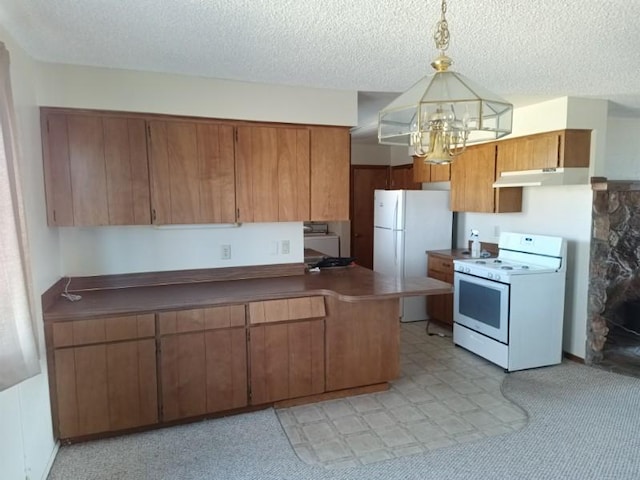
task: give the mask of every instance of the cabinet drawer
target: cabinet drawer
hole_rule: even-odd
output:
[[[159,331],[160,335],[210,330],[224,328],[245,326],[245,305],[232,305],[230,306],[225,306],[197,309],[184,310],[172,312],[164,312],[159,314]]]
[[[314,297],[307,297],[256,302],[249,303],[249,320],[250,324],[257,324],[311,318],[320,318],[325,316],[325,312],[324,297],[318,296]]]
[[[137,315],[86,320],[79,320],[54,323],[52,328],[53,332],[53,345],[57,348],[91,344],[150,337],[155,336],[155,327],[154,314]]]
[[[436,278],[431,272],[440,272],[446,274],[451,274],[453,271],[453,259],[450,257],[445,257],[433,254],[429,254],[428,259],[428,266],[429,276]]]
[[[445,273],[438,271],[433,270],[429,270],[427,276],[438,280],[452,284],[453,284],[453,275],[449,273]]]

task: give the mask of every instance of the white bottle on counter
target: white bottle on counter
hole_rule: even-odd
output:
[[[471,233],[471,238],[472,242],[471,247],[471,257],[474,258],[480,258],[481,248],[480,250],[479,231],[472,228]]]

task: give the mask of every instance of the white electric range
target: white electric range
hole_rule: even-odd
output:
[[[503,232],[500,237],[498,258],[492,259],[474,259],[454,260],[454,343],[473,352],[510,371],[525,369],[560,363],[562,354],[562,340],[566,271],[566,241],[559,237]]]

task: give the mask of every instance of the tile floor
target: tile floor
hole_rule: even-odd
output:
[[[502,369],[481,358],[453,345],[450,336],[451,332],[432,324],[429,328],[431,333],[439,333],[448,336],[426,335],[425,322],[415,322],[401,326],[401,377],[392,383],[389,391],[275,410],[297,455],[305,462],[335,468],[365,464],[418,453],[514,431],[524,427],[527,423],[526,413],[501,395],[500,386],[505,374]]]

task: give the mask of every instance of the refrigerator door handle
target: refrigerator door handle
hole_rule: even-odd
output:
[[[398,213],[399,204],[399,200],[396,196],[395,202],[392,228],[393,230],[397,230],[398,229],[397,225]]]
[[[398,251],[397,246],[398,240],[398,236],[397,232],[394,231],[393,233],[394,243],[393,247],[394,249],[394,266],[398,267],[397,266],[398,262]]]
[[[393,222],[393,227],[394,233],[397,229],[398,210],[399,206],[399,199],[400,198],[396,197],[395,202]],[[394,241],[394,266],[398,266],[398,234],[393,235]]]

